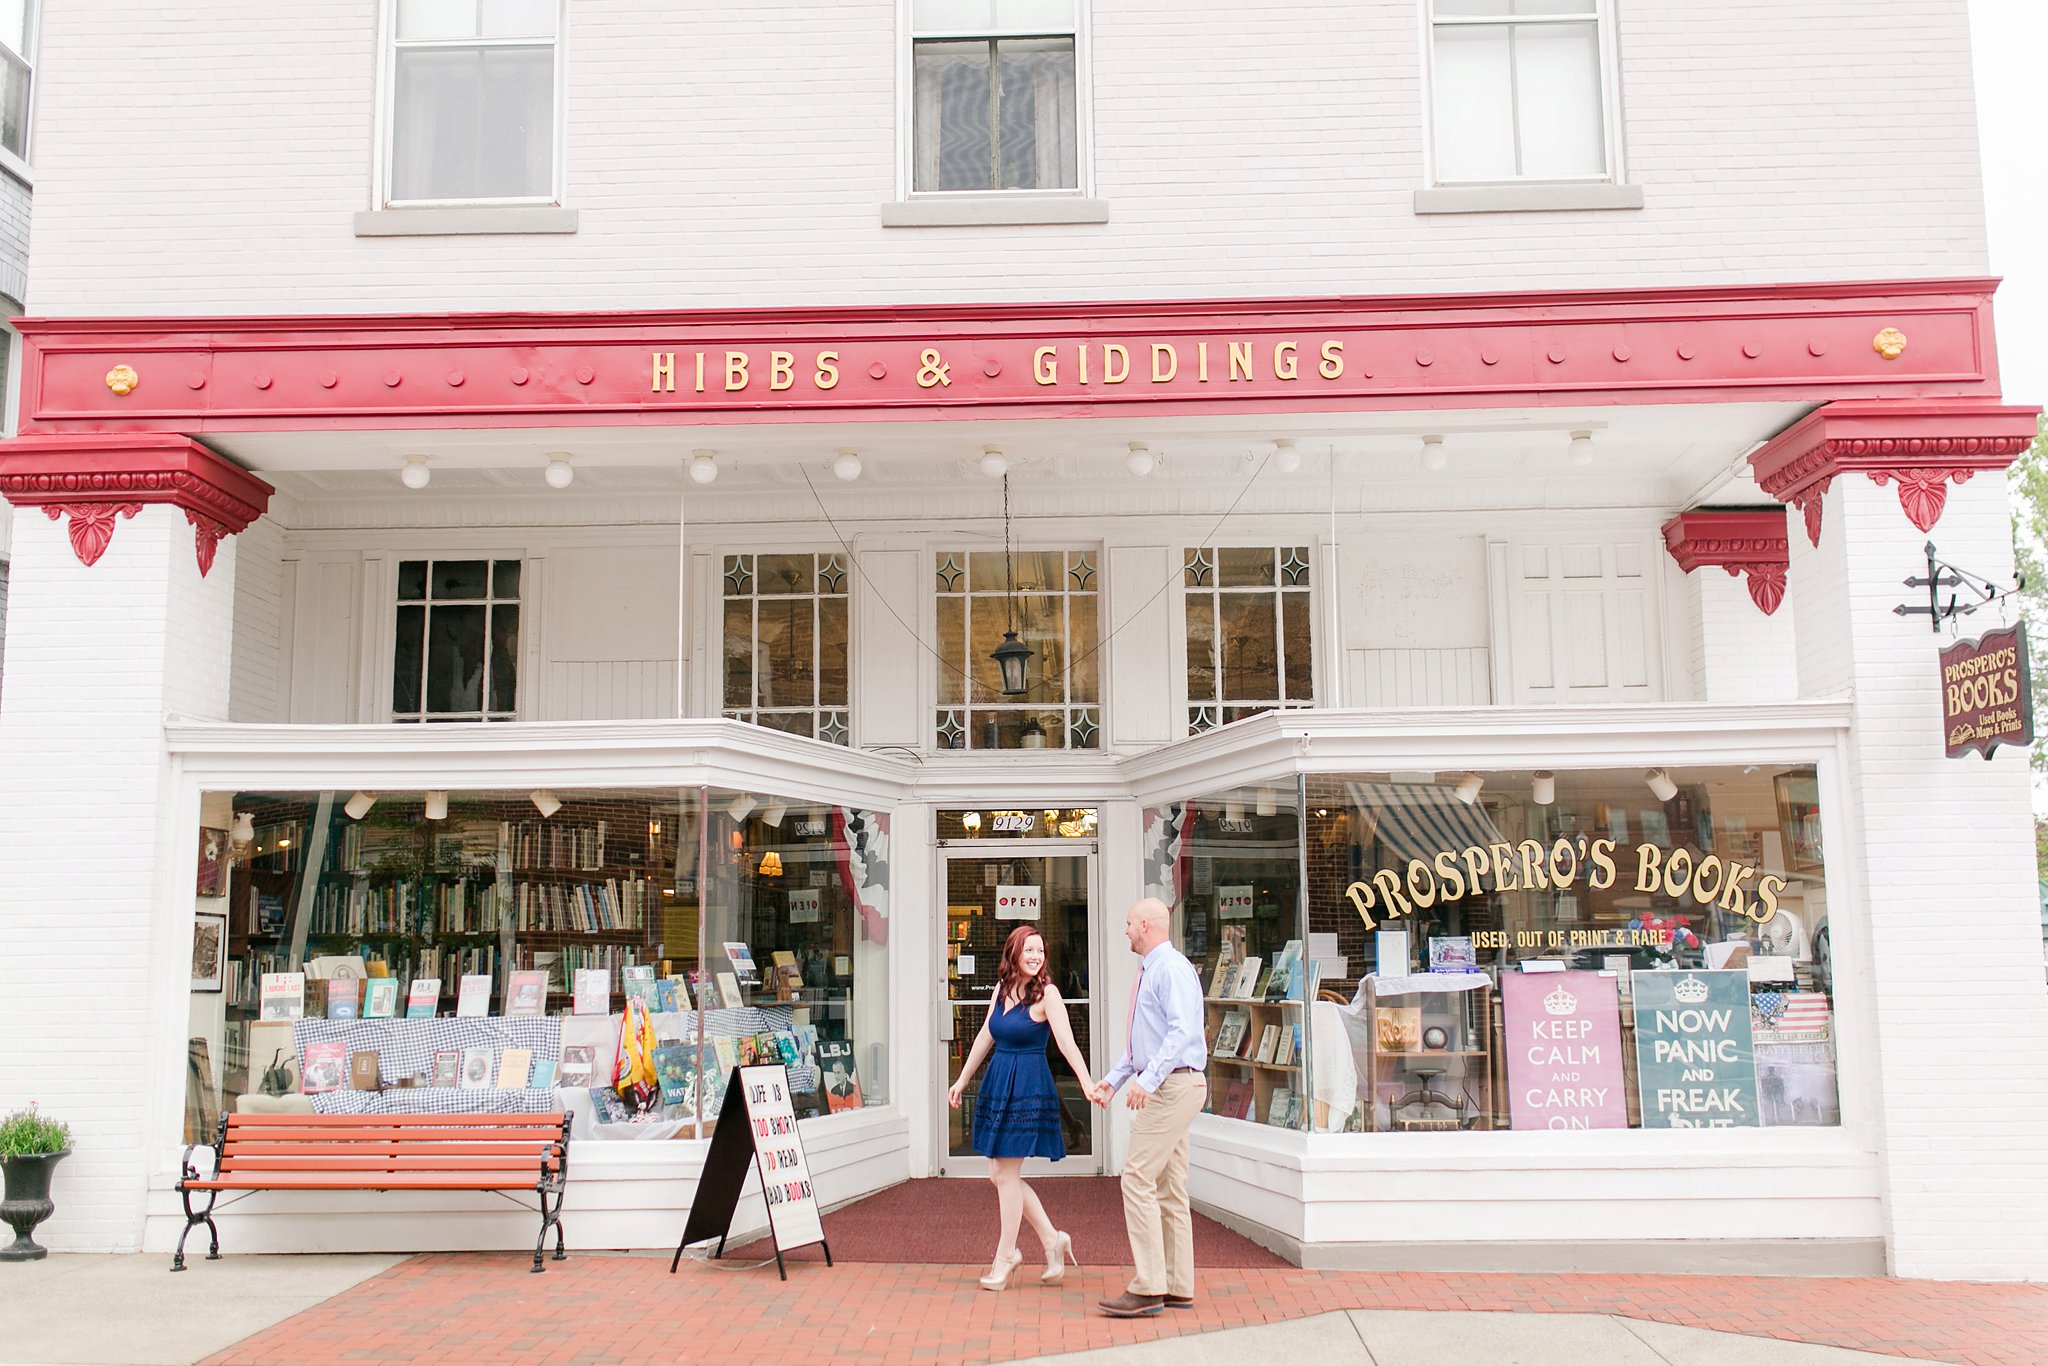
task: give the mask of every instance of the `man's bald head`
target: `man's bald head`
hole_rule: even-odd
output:
[[[1133,952],[1142,957],[1170,937],[1171,927],[1171,912],[1164,902],[1156,898],[1148,897],[1139,900],[1130,907],[1126,920],[1126,934]]]

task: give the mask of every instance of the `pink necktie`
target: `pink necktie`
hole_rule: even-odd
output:
[[[1127,1024],[1127,1046],[1134,1046],[1135,1017],[1141,991],[1144,966],[1141,960],[1140,971],[1134,985]]]

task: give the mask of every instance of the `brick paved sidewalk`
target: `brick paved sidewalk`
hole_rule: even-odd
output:
[[[466,1362],[480,1365],[737,1362],[755,1366],[814,1366],[821,1361],[932,1366],[1007,1361],[1287,1320],[1340,1309],[1473,1310],[1530,1313],[1596,1313],[1977,1366],[2035,1366],[2048,1361],[2048,1287],[1859,1279],[1404,1274],[1225,1269],[1201,1274],[1199,1308],[1132,1322],[1092,1314],[1094,1300],[1121,1287],[1122,1271],[1073,1271],[1061,1290],[1027,1284],[997,1295],[977,1289],[973,1269],[939,1266],[823,1265],[807,1250],[794,1259],[785,1285],[770,1266],[738,1271],[688,1262],[671,1278],[666,1256],[584,1254],[531,1276],[517,1255],[428,1254],[415,1257],[208,1360],[214,1363]],[[207,1263],[200,1261],[184,1289],[204,1294]]]

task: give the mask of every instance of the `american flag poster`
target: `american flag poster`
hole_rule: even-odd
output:
[[[1828,997],[1822,993],[1808,992],[1760,991],[1751,994],[1753,1025],[1759,1039],[1789,1039],[1814,1040],[1827,1038],[1831,1027],[1831,1011]]]

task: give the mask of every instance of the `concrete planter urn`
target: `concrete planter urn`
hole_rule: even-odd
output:
[[[50,1192],[56,1164],[71,1153],[68,1148],[62,1151],[0,1157],[0,1176],[4,1176],[4,1200],[0,1200],[0,1220],[12,1228],[16,1235],[13,1244],[0,1249],[0,1262],[39,1260],[47,1256],[47,1249],[32,1241],[31,1232],[55,1211]]]

